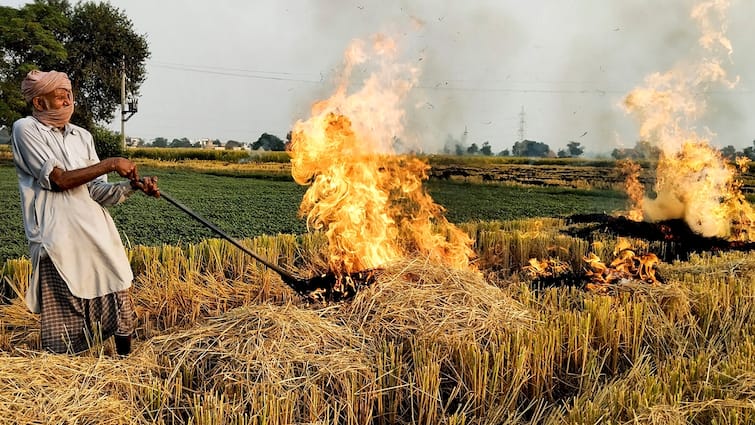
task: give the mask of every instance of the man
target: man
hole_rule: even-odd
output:
[[[159,198],[156,178],[139,179],[135,163],[123,158],[110,158],[100,161],[95,151],[92,136],[87,130],[69,123],[74,107],[71,84],[66,73],[30,71],[22,83],[22,94],[32,110],[32,115],[14,122],[11,142],[20,191],[24,226],[29,243],[33,274],[25,297],[28,308],[35,313],[40,313],[42,347],[56,353],[77,353],[87,350],[95,338],[105,339],[115,334],[116,351],[121,355],[129,354],[135,318],[129,291],[133,276],[122,242],[112,219],[103,207],[118,204],[138,189]],[[115,172],[130,180],[115,184],[107,182],[108,172]]]

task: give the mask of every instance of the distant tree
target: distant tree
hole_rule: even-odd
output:
[[[461,156],[465,154],[466,150],[464,146],[462,144],[458,143],[454,146],[454,154],[458,156]]]
[[[289,131],[286,135],[286,137],[284,146],[284,150],[289,150],[290,147],[292,142],[292,131]]]
[[[569,153],[565,150],[563,149],[559,149],[557,153],[557,156],[560,158],[566,158],[570,157]]]
[[[634,148],[617,148],[612,151],[611,156],[616,159],[650,160],[657,160],[659,157],[661,152],[659,148],[654,146],[646,141],[638,141]]]
[[[242,143],[235,140],[228,140],[225,145],[226,149],[231,149],[241,147],[244,145]]]
[[[515,143],[512,149],[512,153],[514,156],[527,157],[546,157],[554,155],[547,144],[535,141],[528,140],[524,140]]]
[[[489,142],[485,141],[487,142],[484,142],[480,150],[481,155],[490,156],[492,155],[492,149]]]
[[[725,158],[730,160],[734,160],[737,156],[737,152],[736,148],[732,145],[727,146],[720,149],[721,155]]]
[[[639,141],[634,148],[637,152],[639,156],[639,159],[643,159],[656,160],[660,157],[661,149],[653,145],[647,141]]]
[[[569,156],[572,157],[577,157],[581,156],[584,152],[584,149],[579,142],[570,141],[567,145],[567,151]]]
[[[254,150],[279,151],[285,151],[285,143],[281,139],[274,135],[266,133],[263,133],[251,146]]]
[[[614,148],[612,152],[611,153],[611,157],[612,157],[617,160],[627,159],[631,157],[630,153],[631,149],[621,148]]]
[[[152,145],[154,147],[167,147],[168,145],[168,141],[166,138],[162,137],[158,137],[154,139],[153,138]]]
[[[466,152],[471,155],[476,155],[478,154],[480,150],[479,146],[475,143],[473,143],[467,148]]]
[[[29,112],[20,92],[20,82],[31,69],[56,70],[66,72],[71,79],[76,103],[73,122],[90,129],[96,123],[104,123],[110,120],[120,103],[121,67],[124,56],[127,77],[127,90],[135,95],[146,77],[145,62],[149,55],[146,38],[134,31],[132,23],[123,12],[105,2],[82,2],[73,7],[67,0],[37,0],[20,8],[0,7],[0,91],[3,95],[0,99],[0,124],[10,125],[14,121]]]
[[[184,137],[180,139],[173,139],[170,144],[169,147],[174,148],[181,148],[192,147],[192,144],[188,138]]]
[[[755,161],[755,140],[753,140],[753,146],[748,147],[744,148],[743,153],[743,155],[754,161]]]
[[[497,156],[504,157],[510,156],[510,151],[507,149],[505,149],[501,151],[497,154]]]

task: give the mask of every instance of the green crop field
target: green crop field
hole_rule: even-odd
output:
[[[206,218],[235,238],[245,238],[283,233],[299,234],[306,231],[305,224],[298,216],[298,208],[306,188],[289,181],[221,176],[173,168],[140,167],[141,175],[158,175],[160,187],[177,200]],[[530,217],[556,216],[576,213],[613,211],[624,207],[625,195],[612,191],[592,191],[553,187],[549,188],[449,182],[431,180],[426,187],[436,201],[447,209],[447,217],[454,223],[484,220],[503,220]],[[215,235],[167,202],[136,193],[126,203],[109,209],[126,243],[133,245],[149,245],[193,243]],[[7,259],[26,255],[27,249],[23,233],[15,168],[7,162],[0,166],[0,219],[3,231],[0,235],[0,265]],[[116,182],[117,176],[110,179]]]

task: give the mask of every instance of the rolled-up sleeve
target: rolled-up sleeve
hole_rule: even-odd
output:
[[[13,127],[12,141],[13,155],[14,161],[20,170],[33,177],[44,190],[54,190],[50,179],[50,175],[54,168],[60,168],[65,170],[63,163],[56,158],[48,145],[41,136],[38,129],[32,124],[20,124]]]
[[[129,196],[135,192],[129,181],[125,181],[113,184],[107,182],[107,177],[103,175],[89,183],[88,187],[91,197],[102,206],[110,206],[118,204],[126,200]]]

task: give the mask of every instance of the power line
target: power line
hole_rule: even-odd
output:
[[[200,66],[164,62],[150,61],[151,65],[155,67],[204,74],[267,80],[300,82],[314,84],[322,84],[325,80],[321,73],[319,79],[307,78],[295,78],[296,75],[306,76],[311,74],[280,71],[248,70],[249,69]],[[603,96],[609,94],[626,94],[633,89],[607,89],[593,88],[563,89],[554,88],[550,89],[526,88],[457,86],[449,85],[449,81],[460,82],[469,82],[470,80],[458,80],[445,80],[434,85],[418,85],[414,87],[418,89],[440,91],[475,92],[489,92],[549,94],[572,94],[595,95]],[[699,92],[707,94],[751,94],[754,90],[746,89],[738,90],[712,90]],[[566,81],[562,82],[547,82],[544,84],[574,84],[579,83],[574,81]],[[530,84],[543,84],[543,82],[534,82]]]
[[[296,78],[288,77],[284,75],[296,75],[291,73],[283,73],[264,71],[243,70],[239,69],[235,70],[226,68],[206,68],[186,65],[152,62],[152,66],[160,68],[207,74],[257,79],[300,82],[309,83],[322,83],[322,78],[319,80]],[[255,73],[268,73],[273,75],[255,75]],[[275,76],[277,74],[284,76]]]

